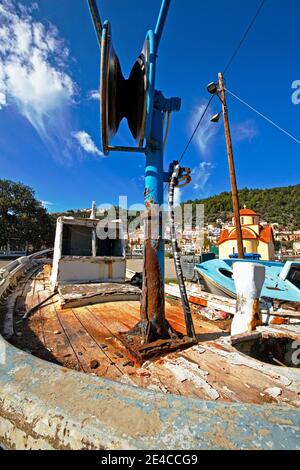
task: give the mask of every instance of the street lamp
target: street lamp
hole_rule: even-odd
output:
[[[214,95],[218,93],[218,87],[216,83],[212,82],[207,85],[207,90],[210,94]]]
[[[211,117],[210,120],[211,122],[218,123],[220,119],[221,115],[222,112],[220,112],[216,114]]]
[[[218,85],[214,82],[212,82],[207,85],[207,90],[211,95],[215,95],[219,97],[220,100]],[[211,117],[210,121],[214,123],[218,123],[222,112],[219,112]]]
[[[233,211],[234,213],[237,236],[238,254],[240,259],[244,259],[243,238],[240,220],[239,202],[234,163],[231,139],[227,106],[225,92],[223,74],[219,72],[218,79],[219,77],[218,84],[212,82],[207,85],[207,91],[213,96],[217,95],[222,104],[222,111],[223,117],[226,143],[228,159],[230,175],[232,199]],[[214,123],[218,123],[220,119],[221,113],[217,113],[211,117],[210,121]]]

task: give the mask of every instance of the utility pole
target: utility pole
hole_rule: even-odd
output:
[[[219,82],[219,90],[222,102],[222,106],[224,122],[225,135],[228,158],[230,177],[233,210],[237,237],[238,255],[240,259],[244,258],[243,240],[242,235],[242,230],[240,220],[239,200],[238,195],[234,161],[233,154],[232,145],[229,122],[228,113],[223,76],[221,72],[218,74]]]

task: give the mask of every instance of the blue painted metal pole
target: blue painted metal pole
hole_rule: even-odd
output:
[[[158,50],[163,30],[166,20],[171,0],[163,0],[162,3],[160,11],[155,30],[156,44],[156,52]]]
[[[156,217],[156,209],[158,210],[163,205],[163,178],[164,174],[163,167],[163,112],[154,108],[153,113],[151,137],[152,143],[155,146],[146,154],[145,183],[145,206],[150,208],[154,203],[155,207],[154,214]],[[154,220],[158,224],[153,228],[153,232],[158,238],[158,247],[159,267],[162,278],[162,282],[164,282],[164,243],[162,231],[162,224],[159,218]]]

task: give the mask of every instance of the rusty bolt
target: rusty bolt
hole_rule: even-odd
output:
[[[90,363],[90,368],[93,369],[97,369],[99,366],[100,365],[98,361],[96,360],[92,360]]]

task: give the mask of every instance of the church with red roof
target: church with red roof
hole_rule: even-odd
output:
[[[274,258],[275,247],[273,229],[269,225],[262,226],[260,223],[260,216],[254,211],[245,207],[240,210],[240,218],[242,229],[243,245],[245,253],[249,253],[259,254],[262,260],[273,260]],[[219,249],[219,256],[222,260],[234,255],[238,252],[237,241],[237,237],[234,216],[232,222],[232,227],[222,230],[218,241]]]

